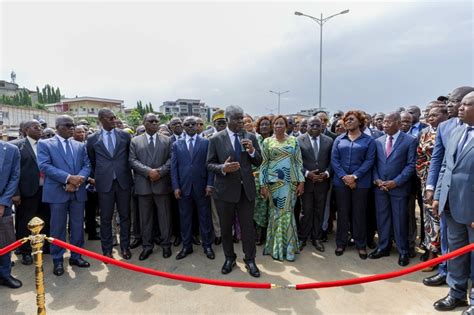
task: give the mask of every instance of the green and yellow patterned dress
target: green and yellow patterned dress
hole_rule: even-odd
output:
[[[253,167],[254,175],[256,182],[256,188],[257,194],[255,203],[254,218],[257,228],[267,229],[268,224],[269,200],[264,198],[260,194],[260,182],[259,178],[260,174],[260,167]],[[259,134],[257,134],[256,137],[259,145],[262,150],[264,138]]]
[[[295,254],[299,253],[299,249],[296,223],[294,215],[294,208],[296,200],[296,189],[298,182],[304,182],[304,176],[302,172],[302,160],[301,153],[296,137],[290,136],[284,142],[280,142],[274,137],[267,138],[263,141],[262,148],[263,161],[260,170],[260,185],[266,185],[271,195],[270,198],[269,221],[267,232],[267,240],[264,249],[264,255],[271,255],[274,259],[282,261],[284,260],[295,261]]]

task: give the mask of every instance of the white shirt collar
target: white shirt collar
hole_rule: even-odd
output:
[[[396,134],[392,135],[393,141],[391,142],[395,143],[401,132],[399,129]],[[390,136],[390,135],[387,134],[387,139],[386,137],[387,141],[388,141],[388,140]]]
[[[56,137],[62,142],[64,142],[66,139],[57,134],[56,133]],[[73,139],[71,138],[73,137],[69,138],[67,139],[69,140]]]
[[[188,142],[189,142],[190,139],[193,138],[194,142],[196,140],[199,135],[196,134],[193,136],[192,137],[187,134],[185,132],[185,141]]]
[[[147,140],[149,140],[151,136],[152,138],[153,136],[153,141],[155,141],[157,136],[157,133],[156,133],[152,136],[150,135],[146,132],[145,132]]]

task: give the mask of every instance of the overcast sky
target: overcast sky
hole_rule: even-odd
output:
[[[473,1],[404,1],[258,2],[127,2],[121,1],[89,2],[40,2],[0,1],[0,79],[9,80],[11,69],[16,72],[18,85],[33,89],[49,84],[60,87],[66,97],[87,96],[123,99],[127,107],[134,107],[137,100],[152,102],[156,110],[165,101],[181,98],[197,98],[211,106],[224,107],[231,104],[241,105],[250,114],[261,115],[276,109],[278,97],[268,91],[291,91],[281,97],[281,112],[289,113],[317,106],[319,89],[319,26],[308,18],[293,15],[295,10],[318,17],[322,11],[327,16],[349,8],[351,13],[334,17],[323,26],[323,105],[332,110],[358,108],[373,112],[413,104],[421,106],[461,85],[474,85]]]

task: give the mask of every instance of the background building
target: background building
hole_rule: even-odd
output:
[[[119,112],[123,113],[124,109],[124,100],[119,100],[93,97],[89,97],[81,97],[61,99],[61,102],[50,104],[45,105],[48,110],[52,112],[64,114],[69,114],[73,116],[77,119],[92,117],[93,118],[97,118],[98,111],[102,108],[110,108],[115,112]]]
[[[160,107],[160,112],[166,115],[170,115],[174,117],[180,117],[195,116],[200,117],[205,120],[209,122],[214,109],[211,108],[205,105],[205,103],[198,99],[178,99],[175,101],[165,101]]]

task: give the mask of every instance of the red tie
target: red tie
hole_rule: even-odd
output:
[[[388,156],[390,155],[392,151],[393,137],[391,136],[389,136],[386,147],[386,157],[390,157]]]

